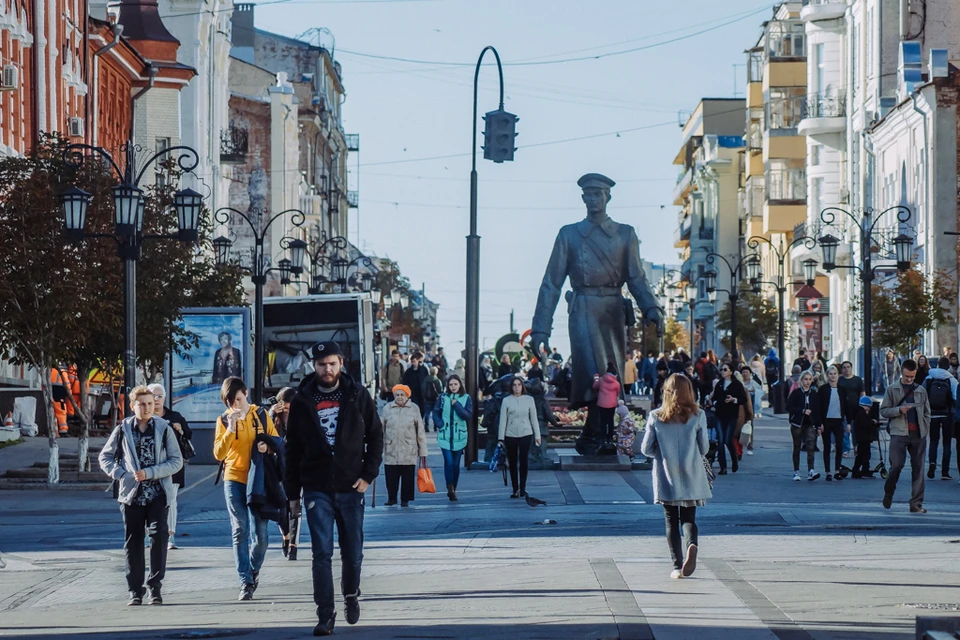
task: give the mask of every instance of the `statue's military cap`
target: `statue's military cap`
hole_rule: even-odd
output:
[[[587,173],[579,179],[577,184],[583,189],[590,188],[598,188],[608,190],[614,186],[615,186],[615,182],[611,179],[601,174],[595,173]]]

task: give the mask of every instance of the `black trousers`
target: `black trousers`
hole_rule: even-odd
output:
[[[793,441],[792,459],[795,471],[799,471],[800,467],[800,456],[801,446],[806,451],[808,470],[813,470],[815,465],[816,431],[811,425],[806,425],[799,427],[791,425],[790,429]]]
[[[165,494],[161,494],[147,505],[120,505],[124,526],[124,545],[126,576],[128,592],[142,595],[145,575],[145,551],[144,547],[145,535],[149,535],[151,539],[150,556],[150,573],[146,583],[150,589],[159,590],[164,577],[169,533],[167,519],[168,508]]]
[[[928,460],[930,465],[936,465],[938,449],[942,434],[943,448],[941,466],[941,475],[949,475],[951,452],[951,443],[954,428],[952,416],[946,417],[935,417],[931,419],[929,437],[930,441],[929,446]]]
[[[505,437],[504,441],[507,452],[511,480],[514,493],[524,492],[525,490],[528,472],[528,462],[529,452],[533,436],[529,435],[522,437]]]
[[[677,570],[681,569],[687,547],[698,544],[698,529],[696,523],[696,507],[680,507],[665,504],[664,507],[666,536],[673,566]]]
[[[828,475],[831,471],[830,457],[831,445],[831,435],[833,436],[835,465],[834,470],[839,472],[842,462],[844,425],[842,419],[837,419],[829,418],[824,420],[822,435],[823,449],[824,469]]]
[[[854,476],[872,473],[872,469],[870,465],[872,442],[871,440],[856,440],[856,456],[852,472]]]
[[[400,491],[400,501],[412,501],[415,497],[416,465],[384,465],[385,477],[389,502],[396,502],[397,498],[398,488]]]
[[[614,433],[614,424],[615,408],[607,408],[597,407],[600,424],[600,434],[607,440],[612,440]]]
[[[911,491],[910,506],[921,506],[924,498],[925,483],[924,466],[926,450],[926,438],[921,438],[918,431],[912,431],[908,436],[890,435],[889,454],[890,470],[884,486],[885,495],[893,496],[902,470],[906,462],[906,456],[909,451],[911,461]]]

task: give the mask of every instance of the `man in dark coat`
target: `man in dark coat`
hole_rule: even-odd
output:
[[[320,342],[311,348],[314,371],[302,381],[290,406],[287,424],[285,486],[291,513],[301,513],[300,497],[302,493],[314,554],[312,566],[315,604],[319,621],[313,635],[332,634],[336,617],[332,574],[333,526],[336,521],[341,558],[341,586],[347,623],[355,624],[360,618],[359,596],[363,543],[364,493],[378,475],[383,455],[383,430],[375,402],[366,389],[355,382],[343,369],[343,358],[339,345],[334,342]]]
[[[415,352],[411,358],[411,366],[403,373],[403,384],[409,387],[411,391],[411,399],[421,411],[421,416],[424,417],[427,409],[422,392],[423,386],[429,375],[427,368],[423,363],[424,355],[420,352]]]

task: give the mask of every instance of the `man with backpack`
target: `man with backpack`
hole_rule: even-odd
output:
[[[433,412],[436,402],[443,390],[443,386],[439,376],[439,369],[435,366],[430,366],[428,377],[423,381],[421,393],[424,405],[422,408],[431,421]],[[427,426],[427,418],[423,420],[425,431],[428,431]]]
[[[938,362],[938,367],[930,370],[923,384],[930,401],[931,413],[928,478],[933,479],[936,471],[938,446],[942,436],[943,448],[941,467],[941,480],[952,479],[949,473],[951,453],[951,440],[953,436],[953,417],[954,409],[957,404],[958,382],[949,372],[950,365],[949,358],[941,357]]]

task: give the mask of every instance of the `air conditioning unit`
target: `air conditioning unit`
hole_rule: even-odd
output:
[[[19,88],[19,77],[18,68],[14,65],[4,65],[2,71],[2,78],[0,78],[0,90],[14,90]]]
[[[79,117],[71,117],[69,120],[69,135],[72,137],[84,137],[84,120]]]

